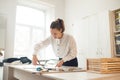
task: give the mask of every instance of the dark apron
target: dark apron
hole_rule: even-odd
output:
[[[64,62],[63,65],[63,66],[67,66],[78,67],[78,62],[77,58],[75,58],[69,61]],[[59,58],[60,61],[62,58]]]

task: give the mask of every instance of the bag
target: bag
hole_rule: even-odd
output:
[[[26,57],[21,57],[20,60],[23,64],[26,63],[32,64],[31,63],[32,61]]]

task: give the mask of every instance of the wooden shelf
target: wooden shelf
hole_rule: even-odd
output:
[[[110,21],[111,33],[111,45],[112,47],[111,48],[113,56],[114,57],[120,57],[119,50],[120,52],[120,42],[119,44],[120,40],[120,9],[116,9],[116,10],[111,11],[110,17]]]

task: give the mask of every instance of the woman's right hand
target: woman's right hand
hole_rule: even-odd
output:
[[[38,59],[36,55],[33,55],[32,62],[33,65],[37,65]]]

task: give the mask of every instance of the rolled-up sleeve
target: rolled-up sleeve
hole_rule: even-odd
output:
[[[40,49],[47,47],[50,43],[50,37],[46,39],[45,40],[40,42],[40,43],[35,44],[34,48],[34,52],[33,55],[37,55]]]

